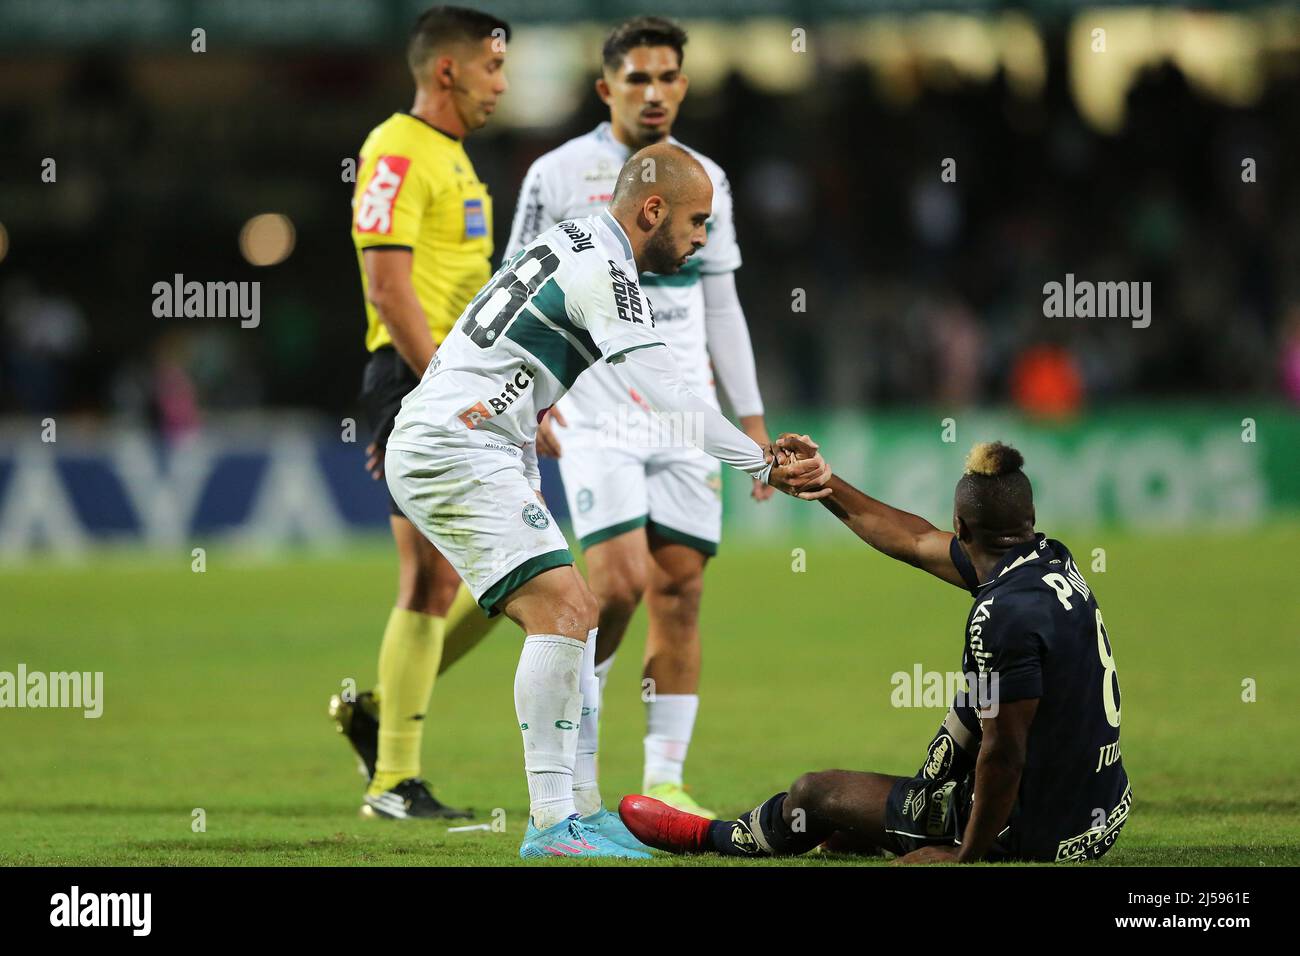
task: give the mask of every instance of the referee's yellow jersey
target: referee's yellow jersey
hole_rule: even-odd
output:
[[[352,234],[361,269],[363,292],[367,281],[362,257],[365,249],[406,248],[413,252],[412,282],[424,311],[435,343],[441,343],[467,304],[489,280],[492,249],[492,202],[484,184],[478,178],[461,142],[409,113],[396,113],[370,133],[361,149],[353,207]],[[373,351],[392,342],[387,329],[367,297],[366,349]]]

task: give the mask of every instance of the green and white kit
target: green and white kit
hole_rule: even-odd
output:
[[[576,535],[582,549],[647,523],[660,535],[714,555],[721,535],[721,478],[716,461],[695,445],[689,422],[657,420],[646,411],[641,397],[612,366],[595,367],[556,406],[568,424],[554,428],[562,452],[558,462]],[[639,281],[653,308],[656,330],[667,344],[687,387],[716,408],[715,374],[737,416],[763,414],[751,345],[731,274],[742,265],[733,222],[731,189],[719,165],[692,150],[714,183],[714,199],[706,245],[675,275],[642,274]],[[536,159],[524,179],[506,252],[508,257],[560,220],[597,215],[608,205],[619,170],[632,151],[614,138],[608,121]]]
[[[621,225],[608,213],[559,223],[511,255],[466,308],[414,390],[404,400],[387,447],[384,472],[397,505],[452,564],[485,610],[493,610],[500,599],[540,571],[573,562],[565,540],[536,493],[540,486],[534,442],[540,417],[594,366],[617,365],[620,377],[651,410],[679,415],[692,423],[693,439],[707,454],[765,481],[770,469],[759,446],[729,423],[712,404],[687,388],[655,326],[652,310],[639,285],[630,242]]]

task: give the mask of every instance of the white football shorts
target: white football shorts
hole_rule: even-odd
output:
[[[385,474],[389,489],[400,510],[448,559],[484,610],[494,615],[501,600],[525,582],[548,569],[573,564],[574,559],[557,524],[528,482],[521,447],[489,434],[466,429],[461,433],[449,433],[423,447],[388,444],[385,460]]]
[[[574,425],[554,430],[562,451],[558,462],[575,534],[582,550],[641,526],[661,538],[687,545],[709,556],[716,555],[722,532],[721,463],[700,449],[691,447],[649,448],[612,445],[600,428]]]

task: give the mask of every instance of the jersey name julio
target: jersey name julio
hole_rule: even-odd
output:
[[[472,428],[496,435],[519,446],[534,440],[541,417],[590,367],[609,362],[634,349],[665,344],[655,331],[652,309],[638,285],[631,246],[621,226],[607,212],[595,217],[566,221],[552,227],[510,257],[470,303],[432,360],[419,385],[404,399],[389,446],[421,451],[429,444]]]
[[[704,167],[714,186],[712,214],[707,224],[707,245],[690,257],[678,273],[671,275],[642,274],[639,281],[654,308],[657,330],[668,345],[686,386],[707,402],[717,405],[707,350],[702,275],[733,272],[742,265],[735,234],[732,199],[728,180],[718,164],[671,138],[670,142],[687,149]],[[505,254],[509,257],[556,221],[597,214],[609,204],[619,171],[633,151],[613,137],[608,121],[586,134],[575,138],[536,160],[525,177]],[[627,403],[628,390],[611,368],[597,368],[583,379],[560,406],[571,426],[593,425],[595,416],[615,403]]]
[[[372,131],[361,148],[353,206],[352,234],[365,291],[367,282],[363,258],[365,249],[403,248],[412,250],[412,283],[436,344],[444,339],[465,305],[489,278],[492,250],[492,206],[486,186],[479,180],[461,142],[409,113],[396,113]],[[392,343],[388,331],[368,297],[366,347],[371,351]]]
[[[1000,705],[1031,698],[1040,699],[1029,733],[1026,761],[1017,801],[1009,821],[1009,831],[998,840],[1012,855],[1061,861],[1091,858],[1114,841],[1130,810],[1132,794],[1120,756],[1120,688],[1110,641],[1097,603],[1067,547],[1039,533],[1034,541],[1009,551],[984,585],[978,584],[973,566],[954,537],[950,555],[975,599],[966,627],[963,673],[980,675],[992,692],[992,674],[997,676],[995,701]]]

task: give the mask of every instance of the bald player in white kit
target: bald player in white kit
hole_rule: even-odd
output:
[[[622,167],[609,209],[598,216],[559,223],[510,258],[465,310],[397,417],[385,460],[386,481],[400,509],[453,565],[484,611],[509,616],[526,634],[515,682],[516,710],[523,741],[531,814],[520,857],[647,857],[646,850],[599,800],[593,751],[579,761],[578,744],[583,721],[595,718],[599,692],[594,666],[599,607],[540,496],[535,444],[539,420],[596,363],[611,365],[653,412],[688,416],[703,451],[777,489],[801,497],[820,497],[829,472],[820,456],[777,466],[770,447],[759,446],[683,383],[636,278],[643,271],[671,275],[705,244],[714,188],[701,163],[676,144],[660,143],[639,151]],[[574,802],[579,792],[598,810],[580,815]]]
[[[721,477],[717,460],[683,439],[680,428],[658,427],[634,391],[608,365],[600,365],[584,376],[540,424],[538,452],[557,458],[574,531],[584,555],[587,579],[601,607],[596,668],[602,691],[631,618],[644,597],[649,615],[642,686],[646,717],[642,792],[682,810],[713,817],[684,786],[685,765],[700,703],[701,641],[699,622],[705,564],[718,552],[722,528]],[[507,258],[560,220],[597,215],[609,203],[619,169],[634,150],[661,140],[683,146],[670,133],[689,84],[682,70],[686,31],[660,17],[635,17],[617,25],[605,40],[597,91],[610,110],[610,120],[536,159],[523,181],[506,250]],[[750,338],[733,275],[741,264],[727,176],[714,161],[685,146],[701,163],[715,188],[706,246],[673,274],[643,273],[639,282],[655,312],[656,329],[665,340],[686,384],[698,396],[718,408],[714,377],[741,429],[760,445],[769,441]],[[489,630],[463,588],[448,614],[444,671]],[[766,501],[774,489],[755,481],[752,498]]]

